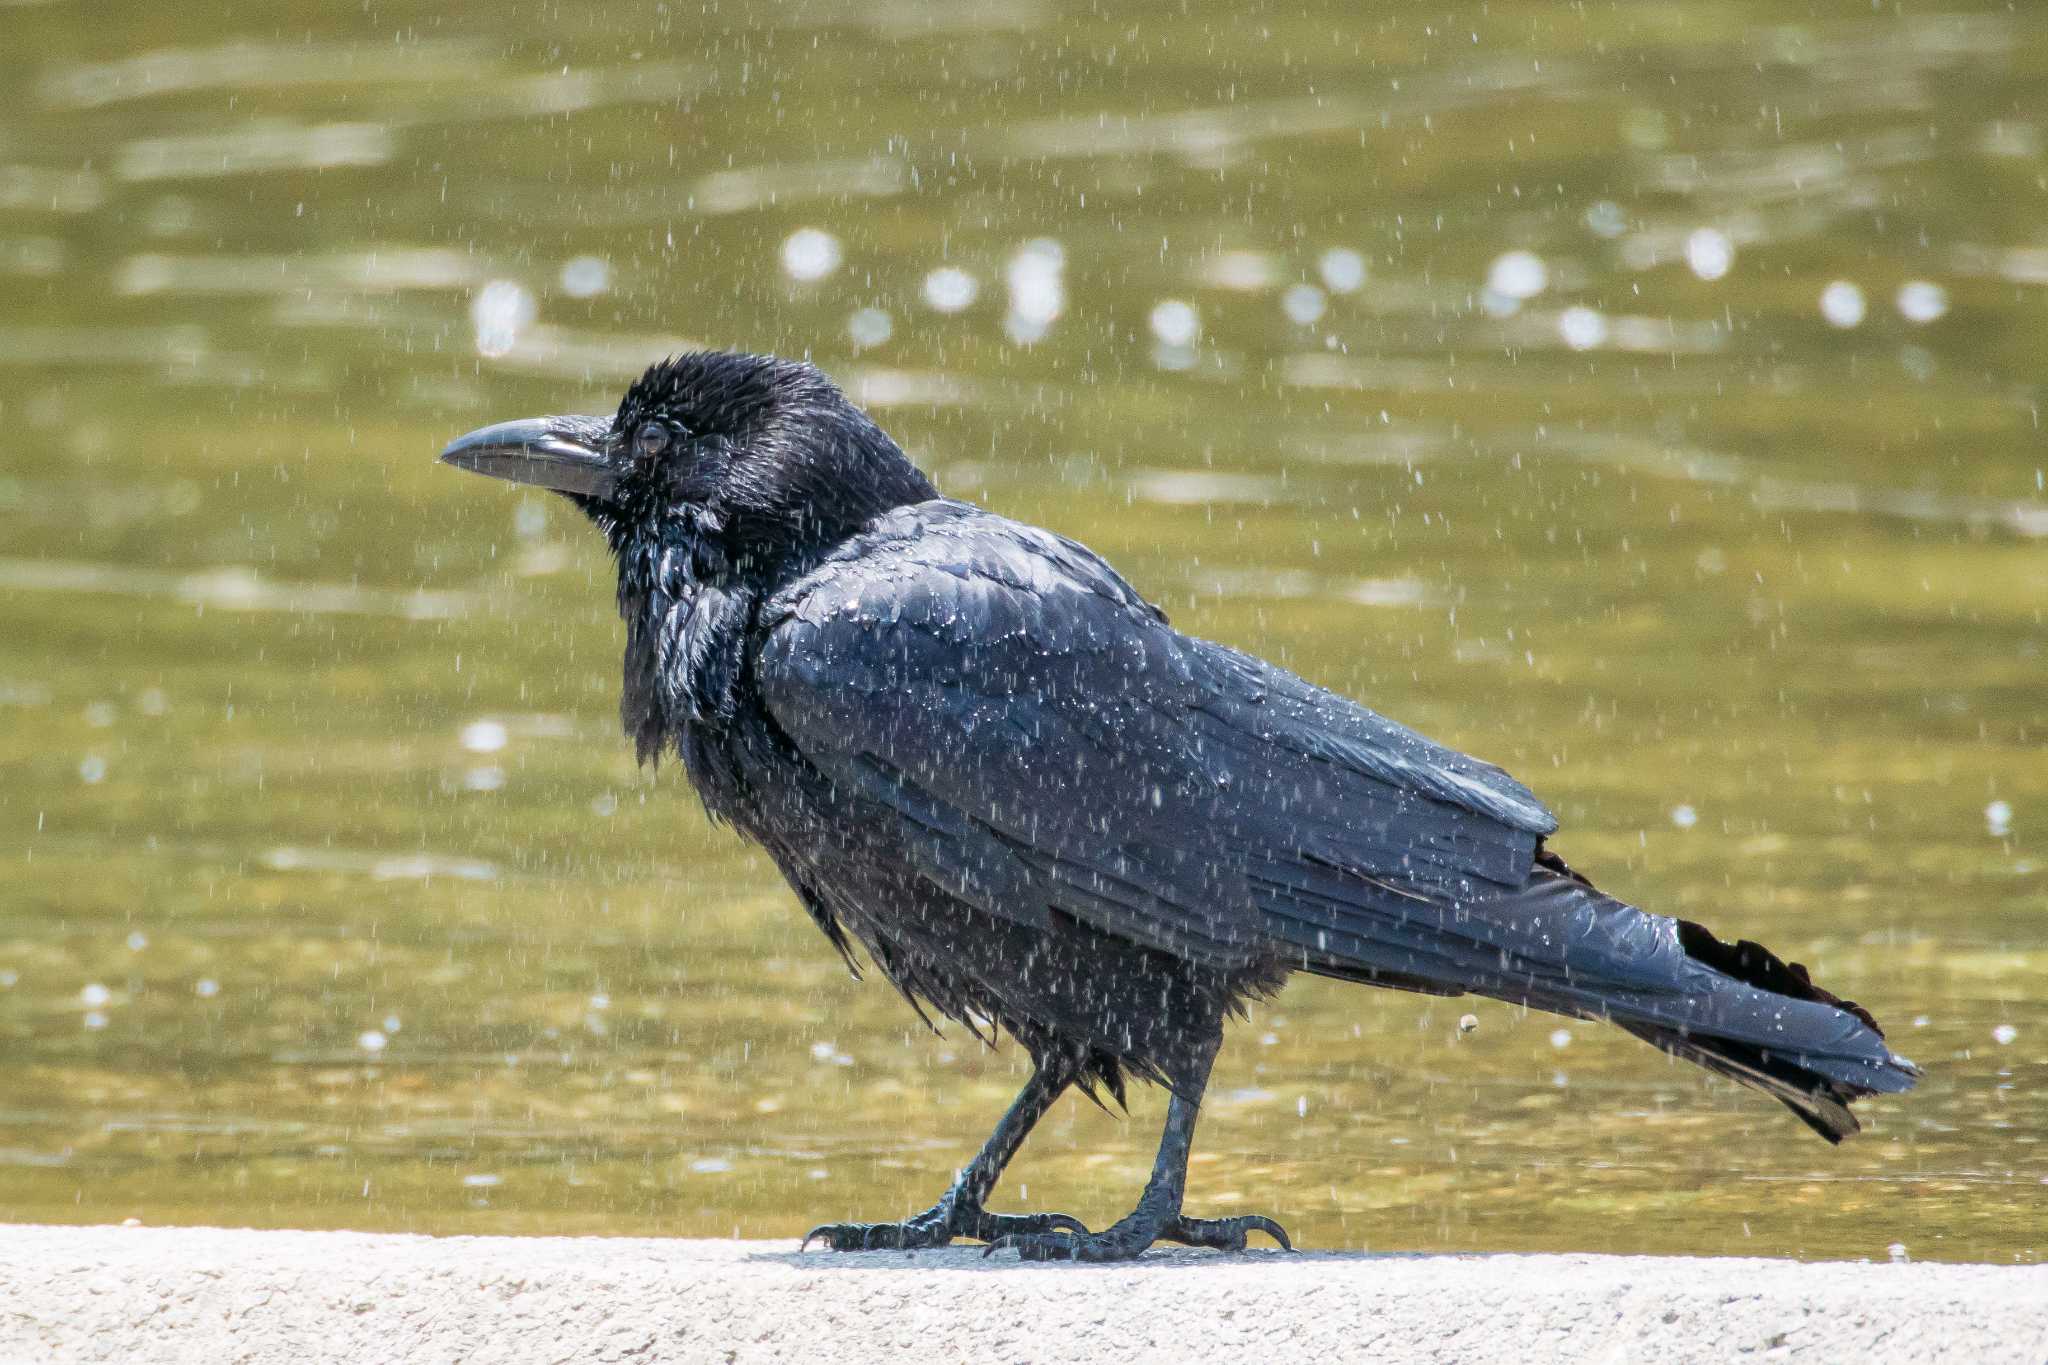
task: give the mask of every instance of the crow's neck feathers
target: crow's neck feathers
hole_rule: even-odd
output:
[[[626,394],[613,427],[623,441],[647,421],[662,421],[679,435],[672,453],[627,477],[616,501],[584,508],[605,534],[619,565],[618,602],[628,630],[621,718],[644,761],[681,742],[690,727],[716,726],[732,717],[745,672],[745,647],[756,604],[889,509],[937,498],[937,490],[890,439],[812,366],[767,358],[716,353],[681,357],[654,367]]]
[[[627,631],[621,709],[622,723],[642,762],[652,761],[689,726],[709,724],[731,716],[745,630],[758,592],[724,571],[716,539],[705,536],[685,518],[676,518],[661,535],[631,537],[619,550],[618,606]]]

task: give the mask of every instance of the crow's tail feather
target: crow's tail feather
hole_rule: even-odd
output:
[[[1875,1092],[1871,1089],[1839,1082],[1803,1066],[1794,1060],[1751,1045],[1614,1019],[1620,1027],[1664,1051],[1780,1100],[1806,1125],[1835,1145],[1862,1128],[1848,1106],[1852,1100]]]
[[[1806,969],[1748,940],[1725,943],[1697,923],[1650,914],[1605,895],[1540,845],[1530,874],[1520,887],[1447,905],[1416,894],[1389,914],[1382,880],[1367,879],[1374,895],[1347,904],[1345,871],[1317,867],[1264,882],[1276,934],[1295,947],[1301,968],[1330,977],[1432,994],[1475,993],[1570,1016],[1613,1022],[1656,1047],[1778,1099],[1831,1142],[1859,1130],[1847,1106],[1858,1097],[1910,1090],[1921,1074],[1915,1064],[1891,1052],[1870,1012],[1815,985]],[[1371,903],[1371,913],[1355,913],[1353,903]]]
[[[1563,936],[1562,964],[1570,983],[1562,992],[1544,982],[1522,996],[1530,1004],[1607,1019],[1660,1049],[1777,1099],[1833,1144],[1861,1129],[1847,1106],[1858,1097],[1909,1090],[1921,1074],[1912,1062],[1890,1051],[1872,1014],[1814,984],[1804,965],[1786,962],[1754,941],[1723,942],[1697,923],[1651,915],[1605,896],[1545,849],[1534,877],[1518,900],[1560,913],[1573,930]]]

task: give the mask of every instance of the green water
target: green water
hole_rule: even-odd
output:
[[[1303,980],[1232,1035],[1202,1123],[1190,1207],[1275,1213],[1309,1246],[2039,1259],[2048,1199],[2048,763],[2048,448],[2039,429],[2048,329],[2048,17],[2038,7],[1724,3],[1249,6],[841,3],[697,6],[292,5],[268,11],[55,0],[0,8],[14,78],[0,116],[0,1217],[467,1231],[789,1236],[826,1217],[893,1217],[929,1203],[1022,1081],[1017,1054],[926,1034],[886,984],[850,982],[762,858],[708,825],[675,771],[637,772],[614,719],[620,631],[596,538],[561,506],[436,466],[445,439],[488,420],[608,406],[642,364],[688,343],[810,353],[862,397],[947,490],[1091,542],[1189,629],[1258,651],[1518,772],[1560,813],[1565,856],[1628,899],[1765,941],[1875,1012],[1928,1075],[1917,1094],[1863,1105],[1871,1132],[1832,1151],[1775,1107],[1590,1024]],[[998,1202],[1113,1220],[1136,1196],[1164,1107],[1148,1093],[1126,1118],[1063,1102],[1026,1150]],[[831,234],[837,267],[794,279],[784,249],[802,228]],[[980,285],[959,312],[925,297],[942,266]]]

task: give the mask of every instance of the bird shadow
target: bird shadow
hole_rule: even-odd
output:
[[[1154,1247],[1133,1261],[1098,1263],[1025,1261],[1008,1249],[991,1252],[978,1244],[966,1244],[940,1248],[835,1252],[828,1249],[749,1252],[745,1261],[807,1269],[860,1272],[916,1268],[933,1270],[995,1272],[1004,1271],[1113,1270],[1140,1267],[1152,1270],[1179,1270],[1226,1265],[1242,1267],[1299,1267],[1305,1263],[1367,1263],[1441,1258],[1441,1253],[1406,1251],[1287,1251],[1276,1248],[1260,1248],[1234,1253],[1179,1247]]]

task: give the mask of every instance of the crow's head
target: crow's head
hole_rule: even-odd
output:
[[[550,417],[503,423],[473,432],[450,444],[440,458],[458,468],[563,492],[593,519],[621,556],[658,546],[686,552],[698,581],[714,582],[734,574],[756,575],[838,541],[884,510],[938,496],[932,485],[881,430],[812,365],[763,356],[701,351],[655,364],[628,390],[615,415]]]

